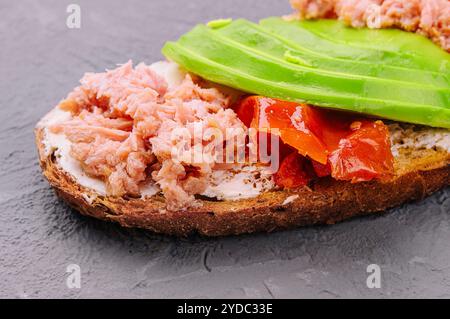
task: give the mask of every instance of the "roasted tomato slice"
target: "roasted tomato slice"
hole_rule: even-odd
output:
[[[393,171],[393,158],[390,148],[389,133],[386,126],[380,121],[374,121],[359,118],[354,114],[318,108],[303,104],[256,96],[251,96],[241,101],[235,108],[236,112],[243,123],[262,132],[278,135],[283,143],[297,150],[298,154],[311,159],[313,168],[317,176],[321,177],[331,175],[336,179],[356,182],[361,181],[366,181],[391,175]],[[291,176],[285,172],[280,172],[278,182],[281,176]],[[281,184],[297,184],[291,182]]]
[[[321,177],[330,176],[332,172],[331,170],[331,166],[329,163],[325,164],[325,165],[313,160],[311,160],[314,171],[318,177]]]
[[[278,130],[270,130],[270,126],[266,124],[264,127],[260,127],[258,119],[260,117],[261,111],[266,109],[267,107],[276,102],[277,101],[273,99],[255,96],[251,96],[240,100],[234,105],[233,109],[236,113],[241,121],[249,128],[254,128],[257,133],[255,137],[258,147],[266,147],[264,154],[271,155],[272,146],[271,145],[271,134],[278,134]],[[280,137],[278,154],[280,162],[294,150]],[[264,138],[264,142],[260,142],[262,138]]]
[[[349,135],[341,140],[338,148],[332,152],[329,158],[332,169],[332,176],[337,179],[350,180],[353,182],[367,181],[379,177],[383,178],[392,175],[394,159],[391,151],[388,128],[380,121],[366,121],[357,121],[352,124],[354,131]]]
[[[299,153],[295,151],[283,159],[278,172],[274,174],[274,180],[276,185],[286,188],[295,188],[305,186],[315,177],[311,165],[310,161],[304,157],[298,154]]]
[[[234,104],[233,109],[237,115],[239,119],[243,122],[246,127],[250,128],[254,119],[254,114],[255,110],[258,106],[258,98],[256,97],[249,97],[240,100],[236,103]]]
[[[284,143],[291,146],[304,156],[308,156],[324,164],[327,164],[328,151],[323,143],[310,129],[310,125],[313,126],[316,119],[316,114],[310,106],[302,104],[255,96],[251,96],[241,101],[235,109],[238,116],[243,122],[247,126],[279,136]],[[250,114],[253,118],[250,122]]]

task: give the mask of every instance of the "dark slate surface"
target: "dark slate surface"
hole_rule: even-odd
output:
[[[66,27],[66,6],[73,1],[1,1],[0,7],[0,297],[16,298],[77,297],[306,297],[450,297],[450,213],[450,193],[448,189],[420,203],[408,205],[382,216],[357,219],[330,227],[317,227],[277,233],[217,239],[177,239],[154,235],[138,230],[126,230],[114,225],[79,216],[57,199],[41,175],[37,162],[32,130],[36,122],[42,116],[72,89],[85,71],[100,71],[131,59],[149,62],[161,59],[160,49],[165,40],[174,39],[196,23],[222,17],[243,17],[254,20],[262,17],[289,13],[288,0],[234,0],[212,1],[203,0],[99,1],[77,1],[82,7],[82,27],[77,31]],[[370,290],[366,285],[366,267],[374,262],[382,268],[382,288]],[[66,284],[66,266],[73,263],[80,265],[82,273],[81,289],[67,289]]]

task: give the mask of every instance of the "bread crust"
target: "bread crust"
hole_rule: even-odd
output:
[[[44,175],[60,197],[82,214],[103,220],[116,222],[125,227],[134,227],[146,229],[158,233],[180,236],[185,236],[195,233],[208,236],[222,236],[258,232],[268,232],[302,226],[318,224],[333,224],[352,217],[373,213],[381,212],[409,201],[419,200],[442,188],[450,186],[450,153],[430,150],[425,150],[403,153],[396,161],[397,176],[388,181],[376,181],[354,184],[323,177],[312,185],[293,190],[278,190],[267,192],[255,198],[236,201],[214,201],[202,200],[202,207],[180,212],[165,211],[164,197],[156,195],[149,199],[129,199],[100,196],[76,183],[71,176],[59,168],[51,154],[46,155],[43,142],[44,132],[43,128],[37,128],[35,132],[40,164]]]

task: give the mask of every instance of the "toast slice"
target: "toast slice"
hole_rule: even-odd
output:
[[[45,127],[38,126],[35,132],[40,164],[44,175],[61,198],[82,214],[104,220],[116,222],[125,227],[137,227],[164,234],[184,236],[194,233],[209,236],[221,236],[257,232],[267,232],[314,224],[332,224],[355,216],[380,212],[407,202],[421,199],[440,189],[450,185],[450,153],[443,149],[406,147],[399,150],[395,162],[395,177],[386,182],[376,181],[353,184],[349,182],[337,181],[330,178],[323,178],[308,187],[290,190],[275,190],[265,192],[254,198],[231,201],[221,201],[203,198],[199,199],[201,206],[180,212],[166,211],[164,197],[158,194],[144,199],[112,197],[101,195],[92,190],[81,185],[67,172],[58,165],[54,152],[47,152],[44,141],[45,137]]]

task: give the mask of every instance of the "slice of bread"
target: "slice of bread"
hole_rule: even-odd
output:
[[[201,200],[201,207],[180,212],[166,211],[164,198],[160,195],[145,199],[121,198],[102,196],[79,184],[66,172],[59,167],[53,152],[47,152],[44,143],[45,133],[44,128],[38,126],[35,131],[40,163],[44,174],[58,195],[82,214],[104,220],[116,222],[125,227],[137,227],[160,233],[183,236],[195,233],[210,236],[219,236],[277,230],[315,224],[332,224],[359,215],[380,212],[413,200],[419,200],[442,188],[450,185],[450,154],[444,150],[406,148],[401,150],[396,159],[396,175],[392,180],[385,182],[377,181],[353,184],[326,178],[321,179],[309,187],[304,187],[293,190],[282,190],[266,192],[255,198],[230,201]]]

